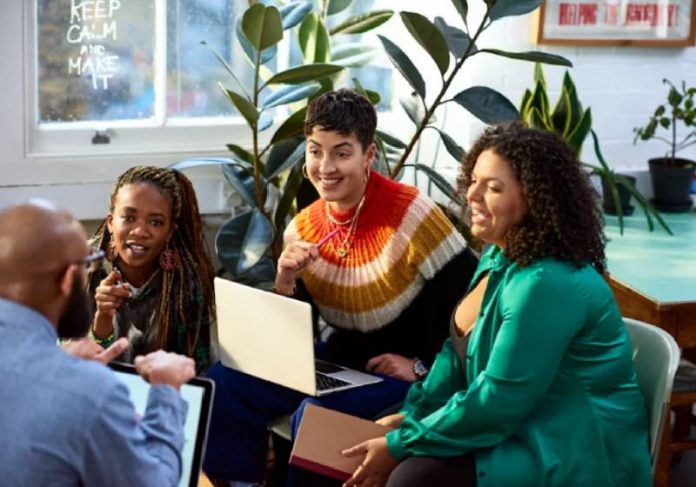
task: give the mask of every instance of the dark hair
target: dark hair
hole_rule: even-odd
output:
[[[522,221],[505,235],[505,255],[522,266],[529,265],[533,261],[547,256],[571,263],[578,267],[589,263],[601,273],[606,269],[606,261],[604,250],[603,217],[597,201],[598,195],[572,149],[554,133],[526,127],[522,122],[516,122],[489,127],[474,143],[464,160],[458,183],[461,194],[465,194],[471,183],[471,175],[478,158],[483,151],[491,150],[508,162],[521,186],[529,210]],[[463,205],[466,212],[467,206],[466,200]]]
[[[137,166],[128,170],[119,177],[113,188],[110,198],[110,211],[113,212],[116,196],[121,187],[131,184],[146,183],[153,185],[169,198],[172,204],[172,219],[175,229],[169,245],[176,255],[176,263],[171,271],[162,269],[163,282],[158,311],[160,317],[157,338],[158,348],[165,348],[172,325],[171,321],[178,316],[186,330],[188,355],[192,356],[199,338],[201,321],[206,313],[210,316],[214,316],[214,295],[213,288],[214,268],[206,246],[196,195],[190,180],[180,172],[172,169],[149,166]],[[98,229],[95,238],[99,248],[107,251],[112,238],[105,221]],[[187,289],[200,289],[200,298],[188,295]],[[185,320],[185,316],[197,316],[200,318],[192,322]]]
[[[354,134],[360,143],[364,152],[373,141],[377,123],[376,112],[371,102],[364,96],[354,90],[346,88],[342,88],[337,90],[325,93],[313,100],[308,106],[305,118],[304,131],[306,137],[310,135],[315,126],[325,131],[334,131],[345,135]]]

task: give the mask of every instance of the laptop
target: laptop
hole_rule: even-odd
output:
[[[194,487],[198,485],[201,469],[201,464],[204,456],[214,389],[214,383],[209,379],[196,377],[180,387],[180,394],[188,404],[188,410],[184,426],[184,445],[181,453],[182,461],[182,473],[178,487]],[[110,363],[109,366],[128,389],[137,414],[141,416],[145,413],[150,385],[138,374],[134,366],[120,363]]]
[[[220,359],[223,365],[262,379],[314,396],[319,396],[381,382],[381,378],[342,366],[315,359],[311,307],[308,303],[217,277],[214,282],[215,290],[218,337],[220,348]]]

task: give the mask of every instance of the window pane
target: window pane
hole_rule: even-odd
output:
[[[238,92],[238,87],[210,49],[200,43],[206,43],[226,60],[245,87],[252,87],[253,73],[250,64],[239,47],[234,29],[237,18],[248,6],[247,0],[169,0],[167,12],[167,28],[168,32],[167,47],[167,76],[168,84],[167,107],[168,117],[200,117],[229,116],[236,112],[218,87],[219,81]]]
[[[38,62],[39,122],[95,121],[151,118],[154,114],[154,60],[155,10],[154,0],[37,0],[38,38]]]

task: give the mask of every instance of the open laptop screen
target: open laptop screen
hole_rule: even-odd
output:
[[[214,388],[214,384],[210,379],[194,378],[180,388],[180,394],[188,404],[188,411],[184,426],[184,444],[182,452],[182,475],[178,487],[197,487],[200,474],[201,464],[205,451],[210,413]],[[110,363],[111,368],[128,389],[137,414],[142,417],[145,412],[150,385],[142,379],[133,366],[119,363]]]

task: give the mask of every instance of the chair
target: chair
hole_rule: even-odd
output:
[[[634,319],[623,318],[632,343],[633,353],[633,361],[639,385],[645,399],[648,408],[650,419],[650,453],[656,485],[660,484],[668,478],[669,463],[663,458],[669,455],[661,455],[661,448],[665,448],[663,433],[669,434],[663,430],[669,423],[669,409],[674,377],[679,363],[680,351],[673,337],[665,331],[655,326]]]
[[[675,415],[675,420],[672,440],[669,445],[669,452],[678,454],[686,450],[696,449],[696,439],[690,439],[690,430],[692,425],[696,425],[696,417],[693,413],[693,408],[696,403],[696,364],[683,358],[679,363],[679,367],[676,373],[671,400],[671,408]]]

